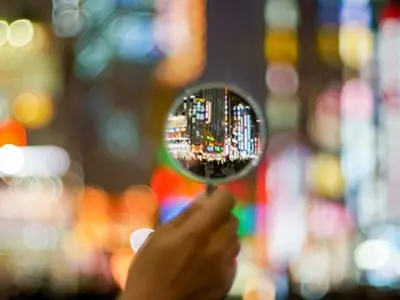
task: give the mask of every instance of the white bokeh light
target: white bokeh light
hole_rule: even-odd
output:
[[[18,20],[14,22],[9,26],[8,33],[8,41],[11,46],[16,47],[22,47],[27,45],[31,42],[34,37],[34,27],[31,21],[29,20],[21,19],[23,20]]]
[[[377,270],[386,266],[386,265],[390,260],[393,253],[393,250],[391,246],[388,242],[381,240],[368,240],[359,245],[355,251],[354,255],[354,259],[356,264],[358,268],[365,270]]]
[[[17,175],[23,169],[24,165],[24,154],[21,148],[18,147],[13,145],[4,145],[4,146],[0,148],[0,174],[2,174],[10,176]]]
[[[136,230],[131,234],[130,238],[130,242],[131,246],[132,249],[135,253],[139,251],[139,250],[143,245],[149,236],[150,234],[154,232],[154,230],[149,228],[144,228]]]

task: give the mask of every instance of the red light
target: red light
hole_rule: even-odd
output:
[[[151,188],[157,196],[158,202],[160,203],[169,195],[174,194],[180,184],[183,179],[176,171],[168,167],[164,166],[160,166],[155,170],[151,179]]]
[[[363,119],[361,120],[372,118],[373,113],[374,109],[374,99],[373,92],[369,85],[363,81],[356,79],[354,79],[347,82],[344,86],[342,91],[341,102],[341,107],[342,117],[346,118],[357,119]]]
[[[27,144],[27,134],[25,129],[24,126],[17,122],[13,120],[9,121],[8,121],[1,123],[0,124],[0,147],[6,145],[6,144],[10,144],[18,146],[26,146]]]
[[[382,9],[381,13],[380,22],[387,21],[385,20],[392,19],[400,19],[400,5],[398,5],[394,3],[389,3]]]

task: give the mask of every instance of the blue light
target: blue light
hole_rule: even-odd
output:
[[[118,6],[122,8],[139,9],[152,9],[154,6],[154,0],[116,0]]]
[[[154,51],[156,47],[155,41],[153,37],[154,23],[151,15],[144,15],[126,16],[118,19],[116,26],[115,39],[118,55],[125,60],[131,60],[139,62],[146,62],[156,59]]]
[[[82,2],[81,7],[81,11],[82,11],[84,15],[88,15],[92,19],[93,19],[96,24],[96,25],[106,20],[115,10],[115,4],[113,1],[107,0],[86,0]]]
[[[372,19],[371,12],[369,8],[367,7],[358,7],[351,6],[349,7],[343,7],[343,8],[340,15],[340,22],[341,24],[352,23],[356,23],[360,25],[365,27],[369,27],[371,25]]]
[[[185,201],[178,201],[180,202],[172,203],[168,203],[164,205],[161,206],[160,213],[161,223],[165,223],[173,219],[182,213],[189,207],[190,203],[191,202]]]
[[[113,54],[111,47],[107,43],[101,39],[96,40],[87,42],[87,45],[81,47],[77,47],[77,51],[76,70],[78,77],[89,78],[93,78],[101,74],[108,66],[112,58]]]

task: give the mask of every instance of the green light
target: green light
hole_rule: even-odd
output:
[[[76,68],[77,76],[85,78],[92,78],[96,77],[106,70],[113,56],[113,52],[109,44],[100,38],[93,41],[86,41],[86,45],[82,47],[77,47],[76,51],[77,53]]]
[[[159,146],[158,157],[158,163],[163,166],[175,167],[174,166],[174,162],[171,156],[170,156],[165,148],[166,147],[161,146],[160,148]]]
[[[237,218],[239,222],[239,226],[238,233],[239,237],[250,236],[248,235],[253,235],[255,231],[255,209],[253,205],[239,205],[234,208],[234,209],[232,213]]]

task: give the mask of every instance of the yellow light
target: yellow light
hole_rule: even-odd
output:
[[[49,38],[48,33],[43,25],[34,23],[34,37],[29,45],[29,51],[46,51],[49,47],[50,43],[49,42]]]
[[[268,61],[275,62],[279,62],[296,63],[298,59],[298,42],[297,35],[294,31],[286,30],[270,30],[267,34],[265,40],[265,55]]]
[[[339,49],[339,33],[337,27],[322,27],[318,32],[318,53],[322,61],[329,65],[335,66],[340,64]]]
[[[7,43],[8,39],[8,34],[9,26],[7,22],[2,20],[0,20],[0,47],[5,45]]]
[[[343,175],[341,170],[340,161],[338,157],[332,155],[324,154],[320,154],[312,159],[310,163],[309,170],[311,188],[315,191],[318,195],[331,198],[340,198],[343,194],[345,184]]]
[[[44,127],[52,120],[53,116],[53,106],[52,99],[47,95],[36,95],[29,93],[24,93],[17,97],[14,101],[12,107],[12,111],[14,118],[27,127],[35,129]]]
[[[369,28],[364,27],[357,25],[351,25],[349,26],[345,26],[340,29],[340,56],[344,64],[350,67],[359,68],[366,65],[370,60],[372,56],[373,50],[373,34]]]
[[[9,26],[7,35],[8,37],[9,44],[14,47],[23,47],[28,45],[32,40],[34,36],[34,27],[31,21],[23,19],[14,22]]]

